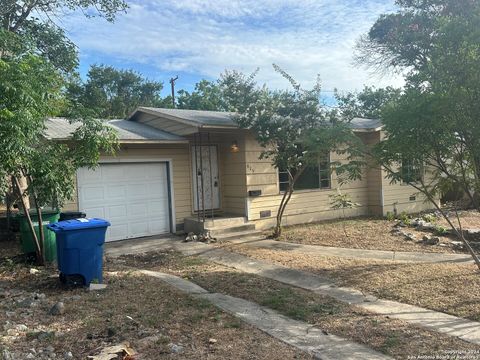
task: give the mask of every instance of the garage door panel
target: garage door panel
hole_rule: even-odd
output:
[[[154,168],[150,167],[146,169],[145,173],[147,178],[150,179],[161,179],[166,180],[166,173],[160,168]]]
[[[125,168],[118,166],[112,165],[114,166],[102,166],[102,180],[104,183],[108,183],[120,181],[126,177],[125,170]]]
[[[135,181],[141,181],[147,178],[146,176],[146,172],[148,167],[148,165],[138,165],[135,171],[126,173],[125,176],[127,179]]]
[[[144,199],[147,198],[147,194],[148,194],[145,184],[137,182],[138,183],[129,184],[127,190],[128,198],[131,199],[136,199],[140,198]]]
[[[168,227],[168,222],[162,221],[150,221],[149,224],[150,230],[153,232],[161,232],[167,225]]]
[[[80,210],[86,212],[88,217],[99,217],[107,220],[112,224],[107,231],[107,241],[160,234],[170,232],[170,221],[167,170],[166,163],[116,163],[114,164],[103,164],[95,171],[81,168],[78,173],[78,185]]]
[[[107,186],[107,196],[109,199],[118,198],[122,199],[126,197],[127,191],[127,189],[125,185],[114,185],[110,186]]]
[[[80,211],[82,211],[86,213],[88,217],[95,218],[104,218],[108,217],[106,215],[105,208],[101,207],[98,207],[94,208],[85,208]]]
[[[127,212],[129,217],[144,217],[148,216],[148,208],[145,203],[132,203],[128,208]]]
[[[119,224],[115,225],[113,222],[112,224],[108,229],[106,236],[109,241],[116,240],[125,239],[125,234],[128,233],[128,225],[126,224]]]
[[[84,189],[83,193],[82,200],[86,201],[104,199],[104,188],[99,186],[95,187],[91,186],[86,186]]]
[[[157,197],[161,197],[163,198],[168,197],[168,192],[166,188],[157,186],[156,184],[148,183],[146,185],[148,193]]]
[[[95,170],[86,171],[82,171],[78,173],[78,181],[83,183],[84,184],[94,184],[100,182],[102,178],[102,172],[100,168],[96,168]]]
[[[165,204],[165,200],[163,199],[160,201],[150,201],[147,206],[148,206],[148,213],[158,215],[168,216],[168,212],[164,205]]]
[[[113,219],[114,218],[125,218],[123,217],[127,216],[127,207],[124,205],[115,205],[117,206],[112,206],[108,207],[108,216]]]
[[[144,221],[132,222],[130,224],[130,231],[132,235],[132,236],[136,237],[141,236],[145,236],[149,234],[150,233],[149,228],[149,222],[146,218]]]

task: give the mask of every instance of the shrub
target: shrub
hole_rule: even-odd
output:
[[[404,211],[403,212],[399,214],[398,218],[404,223],[408,225],[410,224],[411,220],[409,215]]]
[[[395,214],[391,212],[387,212],[386,217],[386,218],[388,221],[392,221],[395,220]]]

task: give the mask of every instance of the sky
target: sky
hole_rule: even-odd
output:
[[[327,96],[336,88],[342,91],[361,90],[365,84],[380,87],[388,85],[402,86],[401,77],[373,74],[366,69],[353,65],[354,46],[359,37],[368,31],[380,14],[390,12],[395,9],[393,0],[126,0],[130,6],[126,14],[119,14],[114,24],[99,18],[87,19],[81,14],[76,13],[63,17],[61,21],[69,36],[79,48],[80,58],[80,71],[83,77],[91,64],[105,64],[125,69],[134,69],[150,79],[164,81],[164,94],[169,92],[169,78],[178,75],[176,89],[192,90],[196,82],[204,78],[214,81],[226,69],[250,73],[259,68],[257,80],[260,84],[266,83],[269,88],[288,89],[288,82],[273,70],[272,63],[276,63],[290,74],[305,88],[313,86],[319,74],[324,92]]]

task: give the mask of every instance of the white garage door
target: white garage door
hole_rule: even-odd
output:
[[[107,231],[106,240],[111,241],[138,237],[155,235],[169,232],[170,228],[167,163],[116,163],[114,164],[101,164],[96,170],[80,169],[77,174],[79,205],[79,209],[87,214],[87,217],[96,217],[108,220],[111,224]]]

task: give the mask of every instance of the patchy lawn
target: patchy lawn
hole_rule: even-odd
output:
[[[399,359],[404,359],[410,356],[441,354],[448,350],[480,351],[480,347],[455,338],[425,330],[408,324],[404,322],[373,314],[359,308],[345,304],[327,296],[323,296],[254,275],[243,273],[231,268],[206,262],[198,257],[185,257],[173,252],[167,254],[158,252],[138,255],[126,256],[114,261],[112,268],[125,269],[133,266],[153,269],[159,271],[172,273],[188,279],[213,292],[218,292],[246,299],[276,310],[289,317],[303,321],[319,327],[325,331],[366,345],[376,350]]]
[[[480,321],[480,273],[474,264],[431,263],[400,263],[388,261],[351,259],[310,254],[300,254],[282,250],[262,249],[236,245],[228,247],[231,250],[258,259],[272,262],[289,267],[319,274],[332,279],[339,285],[355,288],[372,294],[380,298],[394,300]]]
[[[103,348],[126,341],[140,354],[134,359],[281,359],[285,358],[310,359],[310,357],[221,311],[206,301],[196,299],[179,292],[157,279],[135,275],[131,272],[106,273],[107,290],[92,293],[81,289],[67,291],[61,288],[55,269],[45,268],[34,274],[30,273],[30,266],[9,261],[0,261],[0,322],[3,326],[0,330],[0,358],[27,359],[40,359],[61,358],[86,359],[88,355],[98,354]],[[59,301],[64,302],[65,312],[61,315],[50,315],[48,310]]]
[[[425,245],[420,241],[424,235],[432,235],[427,232],[418,231],[413,228],[402,228],[403,231],[414,234],[418,241],[405,240],[404,236],[398,236],[393,234],[392,229],[399,221],[391,221],[380,219],[358,218],[359,219],[335,220],[311,224],[307,224],[285,227],[280,241],[303,244],[329,246],[346,248],[379,250],[446,253],[458,253],[449,244],[448,238],[441,236],[441,244],[446,244],[442,246],[436,245]],[[343,229],[344,224],[348,235],[349,236],[345,236]]]

